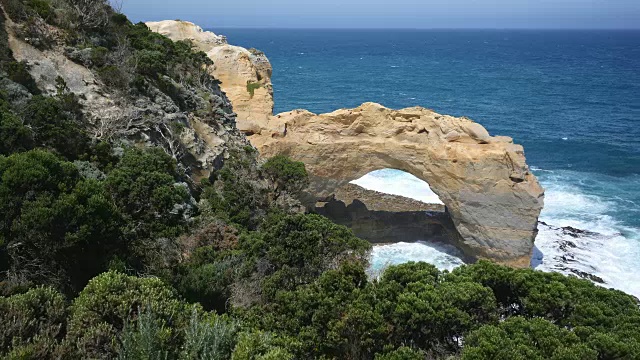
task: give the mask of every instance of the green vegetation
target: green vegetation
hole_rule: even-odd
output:
[[[247,81],[247,93],[248,91],[252,99],[255,94],[255,90],[256,90],[262,87],[262,84],[258,82]]]
[[[262,168],[263,171],[269,176],[276,186],[276,192],[287,191],[296,195],[308,186],[308,176],[304,164],[301,162],[293,161],[287,157],[282,155],[276,155],[266,161]]]
[[[494,360],[527,359],[640,359],[640,309],[636,298],[573,277],[504,267],[483,261],[445,273],[424,262],[389,267],[375,280],[365,274],[371,245],[323,217],[303,212],[297,198],[309,183],[304,165],[279,155],[260,164],[255,150],[244,141],[228,142],[209,176],[196,184],[188,160],[151,146],[136,147],[130,139],[97,139],[86,132],[90,128],[80,101],[59,77],[55,96],[42,95],[25,64],[16,62],[10,51],[0,51],[0,315],[0,357],[10,359],[230,359],[235,360],[340,359],[391,360],[436,359]],[[50,25],[61,30],[69,57],[93,70],[113,92],[126,91],[132,100],[154,91],[168,105],[189,115],[207,108],[206,115],[224,112],[208,86],[216,82],[205,71],[210,62],[184,42],[174,43],[115,12],[102,0],[0,0],[34,45],[47,46]],[[175,120],[167,131],[182,132],[185,121]],[[205,106],[198,105],[193,93],[210,102]],[[6,34],[0,26],[0,45],[6,45]]]

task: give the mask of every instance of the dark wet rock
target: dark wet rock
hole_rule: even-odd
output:
[[[582,271],[575,269],[565,269],[583,279],[587,279],[593,282],[601,284],[605,284],[606,282],[601,278],[595,275]]]

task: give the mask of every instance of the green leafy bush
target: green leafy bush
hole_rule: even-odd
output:
[[[278,155],[269,159],[263,164],[262,169],[275,183],[278,191],[287,191],[296,194],[303,190],[309,184],[308,175],[304,163],[292,160],[284,155]]]
[[[175,291],[156,278],[139,278],[125,275],[121,273],[110,271],[92,279],[74,301],[71,310],[68,334],[69,340],[76,342],[80,341],[92,344],[93,349],[85,349],[86,355],[103,356],[110,354],[116,354],[118,350],[112,339],[97,337],[92,341],[88,341],[84,337],[94,329],[105,327],[111,331],[104,330],[94,333],[121,333],[132,320],[138,319],[141,310],[150,309],[154,314],[147,313],[142,324],[149,326],[153,325],[157,328],[165,328],[162,341],[171,345],[179,341],[178,335],[175,331],[167,329],[185,327],[189,316],[184,304],[177,299]]]
[[[201,314],[197,309],[193,309],[188,327],[185,331],[185,337],[183,349],[178,358],[188,360],[222,360],[229,359],[236,344],[236,338],[239,327],[236,322],[224,316],[218,316],[214,314]]]
[[[388,353],[382,354],[378,354],[375,356],[375,360],[425,360],[425,355],[423,352],[412,349],[408,347],[401,347]]]
[[[26,88],[34,95],[40,94],[40,90],[39,90],[35,81],[32,77],[29,72],[28,64],[25,62],[19,62],[11,60],[12,61],[5,62],[3,67],[7,74],[10,80],[24,86]]]
[[[247,264],[264,279],[262,283],[263,296],[265,300],[272,298],[277,291],[286,289],[293,290],[298,286],[310,283],[324,272],[350,261],[362,264],[368,263],[368,253],[371,247],[369,243],[356,237],[350,230],[343,226],[335,224],[322,216],[300,214],[296,215],[275,215],[270,217],[262,224],[260,232],[251,233],[241,237],[240,246],[248,260]]]
[[[104,83],[106,86],[118,89],[125,89],[129,85],[127,75],[122,69],[114,65],[106,65],[96,70],[99,77]]]
[[[258,82],[255,82],[247,81],[247,86],[246,84],[247,92],[249,92],[251,98],[253,98],[255,94],[255,90],[256,90],[262,87],[262,84]]]
[[[87,135],[78,125],[79,108],[73,96],[68,97],[62,93],[60,97],[49,97],[38,95],[31,98],[23,111],[22,116],[33,131],[34,137],[34,141],[40,146],[52,149],[69,159],[73,160],[85,155],[89,150],[89,140]]]
[[[90,278],[104,270],[110,257],[122,250],[120,231],[121,218],[101,183],[95,180],[81,180],[76,167],[50,153],[39,150],[33,150],[28,152],[15,154],[7,158],[0,158],[0,197],[3,203],[0,208],[5,215],[1,224],[2,236],[7,242],[7,252],[12,260],[10,270],[14,276],[28,282],[38,284],[52,284],[68,291],[79,291]]]
[[[9,359],[21,353],[26,355],[30,358],[50,358],[65,335],[67,312],[67,306],[64,297],[54,289],[47,287],[35,287],[25,293],[8,297],[0,297],[0,322],[3,326],[0,330],[0,355],[7,356],[6,350],[12,349]]]
[[[523,358],[535,360],[540,359],[576,359],[593,360],[598,359],[597,352],[580,343],[579,338],[569,330],[560,328],[545,320],[537,318],[528,320],[521,317],[513,317],[501,323],[497,326],[486,326],[470,334],[466,340],[466,346],[463,353],[462,360],[481,360],[488,359],[505,360],[517,358]]]
[[[0,155],[10,155],[11,153],[25,151],[33,148],[34,143],[31,129],[24,125],[21,119],[10,110],[8,105],[4,100],[0,99]]]
[[[113,200],[125,217],[126,223],[125,235],[133,239],[153,239],[162,237],[175,238],[185,231],[187,223],[185,217],[189,210],[189,193],[186,187],[179,185],[180,177],[175,160],[158,148],[142,149],[130,148],[125,150],[124,154],[120,161],[108,175],[105,182]]]

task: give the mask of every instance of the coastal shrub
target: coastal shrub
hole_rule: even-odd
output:
[[[241,229],[256,230],[270,207],[268,194],[253,181],[249,173],[250,163],[245,157],[246,155],[235,154],[226,161],[221,169],[213,174],[214,183],[205,186],[202,195],[209,209],[216,217],[233,224]]]
[[[237,323],[225,316],[219,316],[212,313],[201,313],[194,308],[192,312],[188,327],[185,331],[185,337],[183,349],[178,358],[188,360],[222,360],[229,359],[233,350],[236,345],[236,340],[239,327]]]
[[[262,84],[258,82],[247,81],[247,86],[246,84],[247,91],[250,95],[251,98],[253,98],[255,94],[255,90],[256,90],[262,87]]]
[[[136,56],[137,66],[137,71],[142,74],[151,77],[155,77],[159,74],[164,74],[166,67],[166,60],[164,56],[160,51],[150,50],[142,50],[137,52]]]
[[[169,329],[185,327],[189,315],[184,303],[180,302],[177,298],[174,290],[157,278],[138,278],[113,271],[109,271],[91,280],[74,301],[70,311],[68,334],[68,340],[76,343],[81,342],[92,344],[92,349],[86,349],[85,356],[92,354],[102,357],[109,354],[115,355],[118,351],[117,345],[113,343],[113,339],[104,338],[99,334],[119,334],[124,331],[135,340],[140,340],[135,333],[141,327],[152,332],[151,326],[156,330],[164,332],[162,342],[174,346],[179,342],[179,335],[177,331]],[[133,323],[134,328],[129,328],[136,319],[142,317],[142,323]],[[90,342],[86,336],[92,334],[96,337]],[[152,337],[159,334],[153,333],[146,333]],[[147,339],[152,343],[158,339]]]
[[[1,227],[2,237],[5,241],[12,238],[10,234],[13,220],[20,215],[20,211],[24,203],[31,194],[43,193],[49,196],[56,196],[73,188],[79,179],[78,171],[73,164],[62,161],[56,156],[48,152],[40,150],[33,150],[25,153],[14,154],[8,157],[0,157],[0,210],[3,214]]]
[[[255,330],[240,333],[238,337],[237,344],[232,354],[231,359],[234,360],[291,360],[295,358],[292,354],[279,344],[281,342],[271,334]]]
[[[230,297],[231,285],[233,281],[233,262],[224,260],[205,263],[200,265],[195,264],[189,265],[183,268],[176,281],[175,286],[179,293],[187,300],[191,302],[198,303],[206,310],[214,310],[220,313],[226,312],[227,302]]]
[[[29,72],[29,65],[25,62],[19,62],[11,60],[3,64],[3,69],[7,74],[10,80],[23,86],[31,93],[35,95],[40,94],[40,90],[39,90],[35,81]]]
[[[96,70],[97,74],[106,86],[117,89],[125,89],[128,84],[128,78],[126,73],[124,73],[122,69],[114,65],[106,65]]]
[[[61,342],[65,335],[67,316],[67,305],[63,296],[51,287],[35,287],[22,294],[14,295],[10,297],[0,297],[0,322],[3,326],[0,330],[0,355],[11,357],[20,353],[28,354],[30,358],[51,358],[56,346]],[[6,353],[11,348],[11,354]]]
[[[40,150],[33,150],[28,152],[14,154],[6,158],[0,158],[0,197],[2,201],[0,209],[4,213],[0,237],[7,242],[7,253],[10,259],[10,274],[24,283],[51,284],[67,291],[79,291],[89,279],[105,269],[106,263],[110,257],[122,250],[120,231],[121,218],[101,183],[95,180],[83,180],[74,164],[62,160],[53,154]]]
[[[28,0],[26,3],[27,7],[34,11],[39,17],[43,18],[47,22],[51,20],[54,15],[54,11],[49,1],[47,0]]]
[[[413,349],[409,347],[402,347],[384,354],[376,354],[375,360],[424,360],[426,356],[423,352]]]
[[[90,59],[93,65],[99,67],[106,65],[107,59],[108,53],[109,55],[109,51],[107,48],[100,46],[92,48],[91,47],[90,58]]]
[[[117,208],[123,219],[121,233],[127,244],[127,252],[122,259],[135,270],[151,272],[157,275],[164,271],[168,271],[180,255],[176,239],[187,230],[195,210],[186,184],[182,184],[182,176],[174,159],[158,148],[139,149],[135,148],[127,148],[118,162],[107,175],[104,184],[111,200]]]
[[[284,155],[276,155],[265,162],[262,167],[262,170],[269,176],[276,186],[276,192],[286,191],[295,194],[296,194],[303,190],[309,184],[308,175],[304,163],[292,160]]]
[[[567,329],[561,328],[543,319],[536,318],[528,320],[521,317],[512,317],[496,326],[485,326],[474,332],[470,333],[465,341],[466,345],[462,354],[462,360],[490,359],[505,360],[517,358],[530,359],[575,359],[594,360],[599,358],[596,351],[580,343],[580,339],[573,333]]]
[[[4,100],[0,99],[0,155],[9,155],[15,152],[25,151],[33,148],[34,143],[31,129],[24,125],[21,119],[10,110],[9,105]]]
[[[169,340],[171,336],[171,329],[166,326],[154,313],[149,307],[140,308],[136,319],[127,323],[122,333],[118,353],[118,359],[137,359],[141,360],[146,359],[167,359],[169,356]]]
[[[78,105],[73,95],[68,96],[62,94],[58,97],[50,97],[39,95],[33,97],[29,101],[21,114],[26,124],[29,125],[33,132],[35,141],[37,145],[54,150],[68,159],[74,160],[87,154],[89,150],[89,139],[86,133],[79,127],[77,122],[79,114]]]
[[[250,267],[255,276],[262,278],[262,292],[265,300],[272,299],[279,290],[292,290],[299,286],[311,283],[325,271],[338,267],[340,264],[352,261],[356,263],[366,264],[368,260],[369,243],[356,237],[350,230],[343,226],[334,224],[323,216],[306,214],[296,215],[273,215],[267,218],[261,226],[261,231],[248,234],[242,237],[240,241],[240,248],[245,254],[247,261],[246,266]]]

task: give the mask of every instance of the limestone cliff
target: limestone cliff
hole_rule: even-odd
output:
[[[178,103],[156,86],[147,82],[145,94],[131,94],[110,89],[92,69],[76,59],[69,49],[57,43],[46,49],[39,49],[16,35],[19,25],[7,18],[4,25],[8,37],[7,42],[14,58],[26,64],[39,89],[46,95],[55,95],[60,78],[69,90],[79,98],[87,123],[80,124],[92,138],[142,146],[159,146],[179,161],[194,179],[208,176],[215,168],[220,167],[232,149],[241,149],[249,144],[243,134],[235,128],[235,119],[230,102],[215,82],[199,87],[187,87],[166,76],[162,79],[176,89],[174,96],[194,104],[195,110],[182,109]],[[21,85],[13,84],[9,89],[16,89],[16,94],[8,94],[9,98],[32,97],[26,90],[20,91]]]
[[[200,50],[204,51],[214,62],[211,72],[214,77],[221,81],[221,87],[233,105],[234,110],[237,114],[237,128],[246,133],[252,133],[257,132],[259,128],[258,124],[264,122],[272,115],[274,106],[271,79],[272,69],[268,59],[262,52],[254,49],[249,50],[228,44],[226,38],[207,31],[190,22],[171,20],[145,23],[151,30],[162,34],[175,41],[184,40],[189,40]]]
[[[526,164],[523,148],[507,137],[493,137],[479,124],[468,119],[442,115],[421,107],[392,110],[375,103],[366,103],[355,109],[344,109],[326,114],[317,115],[304,110],[297,110],[277,115],[264,124],[262,133],[253,135],[248,138],[264,157],[284,154],[305,163],[312,177],[310,192],[317,197],[327,197],[343,185],[372,171],[385,168],[400,169],[426,181],[445,204],[460,237],[457,245],[470,257],[491,259],[503,263],[521,267],[528,267],[537,229],[537,220],[543,205],[543,190]]]

